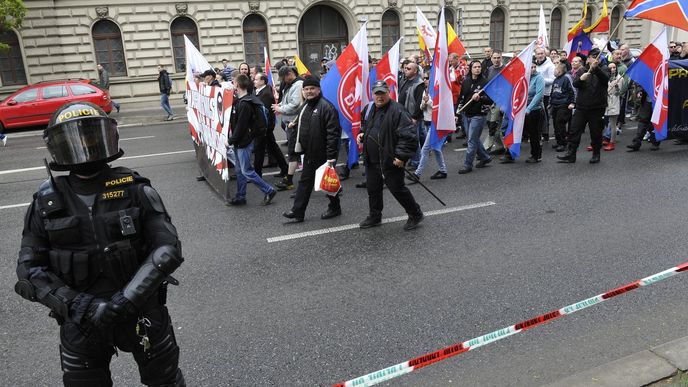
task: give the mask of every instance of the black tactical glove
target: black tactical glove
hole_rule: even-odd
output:
[[[135,317],[138,315],[138,311],[136,307],[125,297],[123,295],[121,290],[113,295],[109,304],[111,304],[120,312],[118,316],[117,321],[123,320],[127,318]]]
[[[124,314],[124,308],[111,302],[107,302],[101,299],[97,299],[92,301],[87,310],[84,316],[84,320],[89,322],[98,328],[103,328],[113,324]]]

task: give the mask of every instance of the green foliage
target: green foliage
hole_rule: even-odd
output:
[[[0,34],[12,29],[21,27],[21,25],[26,14],[27,10],[22,0],[0,0]],[[0,49],[7,49],[10,47],[0,42]]]

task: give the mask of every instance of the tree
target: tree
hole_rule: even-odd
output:
[[[1,34],[14,28],[19,28],[21,25],[26,14],[27,10],[22,0],[0,0],[0,34]],[[5,50],[9,48],[7,44],[0,43],[0,50]]]

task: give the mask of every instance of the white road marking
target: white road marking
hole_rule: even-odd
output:
[[[192,148],[191,150],[187,150],[167,152],[161,153],[141,155],[124,157],[118,160],[136,159],[141,158],[164,156],[169,155],[182,154],[186,153],[195,152]],[[18,169],[0,171],[0,175],[25,172],[29,171],[42,170],[46,167],[42,166],[40,167],[34,167]]]
[[[303,232],[268,238],[267,239],[267,243],[272,243],[303,238],[338,232],[359,228],[359,224],[351,224],[341,226]],[[425,212],[424,214],[426,217],[474,209],[496,205],[496,203],[491,201],[479,203],[468,205],[448,208]],[[396,217],[388,218],[382,220],[383,224],[408,220],[408,216],[405,215]]]
[[[41,147],[37,147],[34,149],[39,150],[47,149],[47,147],[43,146]]]
[[[28,206],[32,203],[19,203],[21,204],[8,205],[4,206],[0,206],[0,210],[7,209],[22,207]]]
[[[125,141],[132,140],[145,139],[152,138],[156,137],[154,136],[150,135],[152,136],[142,136],[138,137],[124,138],[120,138],[120,141]]]

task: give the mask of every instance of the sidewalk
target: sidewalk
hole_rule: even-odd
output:
[[[160,104],[159,96],[147,97],[116,100],[120,105],[120,111],[118,114],[114,109],[110,114],[111,117],[116,119],[120,127],[151,125],[169,123],[169,121],[165,121],[166,115]],[[186,121],[186,105],[184,105],[181,94],[175,94],[170,96],[170,104],[175,116],[175,121]]]
[[[683,374],[688,368],[688,336],[664,344],[573,375],[551,384],[546,387],[584,387],[593,386],[616,387],[649,386],[688,386],[688,378]]]

